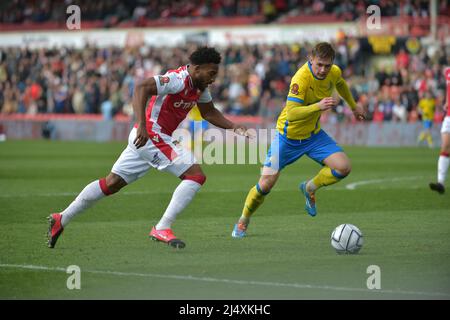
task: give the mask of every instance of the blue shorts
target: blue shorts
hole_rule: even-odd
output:
[[[294,162],[304,155],[306,155],[320,164],[323,164],[323,160],[332,154],[339,152],[343,152],[343,150],[325,131],[321,130],[316,134],[313,134],[310,138],[302,140],[295,140],[289,139],[277,132],[277,133],[272,142],[265,161],[264,166],[271,168],[277,171]]]
[[[424,129],[431,129],[432,127],[432,121],[430,120],[423,120],[423,125]]]

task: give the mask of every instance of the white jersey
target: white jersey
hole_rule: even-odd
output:
[[[148,105],[146,113],[147,131],[151,134],[152,132],[161,133],[172,135],[173,132],[186,117],[191,109],[199,102],[206,103],[212,100],[209,90],[207,88],[202,92],[198,89],[194,87],[192,80],[187,70],[187,66],[183,66],[175,70],[169,70],[166,74],[154,76],[157,87],[157,96],[153,96]]]
[[[148,105],[146,112],[146,128],[150,138],[144,147],[136,149],[134,142],[137,132],[137,124],[130,132],[127,148],[122,153],[114,165],[111,171],[120,176],[129,184],[141,177],[152,167],[162,171],[167,171],[179,177],[196,162],[194,155],[189,151],[182,148],[177,142],[172,140],[172,133],[186,117],[191,109],[199,102],[207,103],[212,100],[208,88],[202,92],[194,87],[192,80],[187,70],[187,66],[183,66],[175,70],[171,70],[163,75],[154,76],[157,88],[157,96],[153,96]]]

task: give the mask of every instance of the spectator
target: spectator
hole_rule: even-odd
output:
[[[98,48],[89,45],[81,50],[70,48],[32,50],[16,48],[0,49],[0,105],[2,113],[33,113],[40,112],[77,113],[102,113],[102,103],[107,102],[103,108],[108,110],[109,117],[118,113],[133,114],[131,100],[135,83],[143,78],[162,73],[176,65],[188,63],[182,59],[193,46],[188,45],[172,48],[143,46],[138,48]],[[212,94],[226,111],[234,114],[265,115],[270,120],[283,106],[290,81],[290,77],[307,58],[306,54],[312,47],[311,43],[306,42],[293,45],[284,44],[268,45],[233,45],[220,48],[224,59],[215,84],[210,88]],[[403,69],[396,64],[405,65],[402,51],[396,55],[395,63],[380,65],[376,74],[370,63],[363,60],[359,69],[355,65],[359,50],[354,38],[341,34],[335,46],[340,48],[339,62],[348,67],[342,70],[351,82],[351,89],[358,102],[368,107],[368,120],[378,121],[383,120],[405,121],[404,107],[407,113],[406,119],[412,121],[415,117],[418,101],[426,90],[431,90],[434,97],[440,97],[446,86],[442,72],[443,66],[447,61],[440,53],[430,58],[424,50],[409,56],[409,66]],[[353,118],[341,104],[337,113],[323,118],[348,121]],[[449,46],[442,45],[444,53]],[[442,106],[438,99],[437,108]]]
[[[12,86],[10,82],[6,82],[4,89],[3,97],[3,101],[2,112],[7,114],[14,113],[18,111],[18,90]]]
[[[113,106],[111,101],[110,100],[106,100],[101,103],[101,110],[103,117],[104,120],[112,120],[113,116]]]
[[[62,113],[66,112],[66,102],[68,97],[67,93],[67,89],[66,85],[59,83],[56,87],[56,89],[54,93],[54,98],[55,108],[54,112],[57,113]]]
[[[402,48],[396,56],[396,64],[399,69],[404,69],[408,68],[409,64],[409,56],[403,48]]]
[[[72,97],[72,105],[74,112],[78,114],[82,114],[85,113],[85,94],[83,90],[82,90],[80,86],[77,86]]]
[[[405,122],[407,121],[407,111],[406,106],[402,104],[400,99],[398,96],[395,100],[392,111],[393,115],[393,119],[394,121]]]

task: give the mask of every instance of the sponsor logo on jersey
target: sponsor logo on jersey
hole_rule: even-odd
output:
[[[194,101],[190,101],[186,102],[183,100],[179,100],[181,101],[178,101],[173,104],[175,108],[190,109],[196,105],[196,102]]]

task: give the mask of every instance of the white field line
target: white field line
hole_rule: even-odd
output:
[[[424,177],[400,177],[396,178],[380,179],[368,180],[364,180],[348,184],[343,187],[333,187],[333,190],[354,190],[358,187],[363,185],[384,183],[408,180],[414,180],[421,179]],[[50,192],[46,193],[31,193],[9,194],[0,194],[0,198],[11,198],[36,197],[58,197],[71,196],[76,197],[79,193],[77,192]],[[158,194],[172,194],[173,190],[166,191],[158,190],[147,190],[143,191],[124,191],[119,193],[122,195],[135,195]],[[239,188],[231,188],[229,189],[209,189],[200,191],[203,193],[225,193],[244,192],[248,192],[248,189]],[[270,192],[281,192],[292,191],[295,189],[283,189],[275,188]],[[419,187],[413,185],[405,188],[409,189],[414,189]],[[385,189],[383,187],[379,189]]]
[[[377,184],[389,182],[393,182],[411,180],[416,180],[424,178],[420,176],[414,176],[412,177],[403,177],[382,179],[366,180],[361,181],[352,183],[346,185],[345,188],[349,190],[354,190],[358,187],[362,185],[375,184]]]
[[[334,286],[302,284],[298,283],[287,283],[271,282],[244,280],[226,279],[207,277],[200,277],[188,275],[152,274],[154,273],[134,273],[113,271],[91,270],[86,270],[82,269],[81,272],[86,273],[117,276],[128,277],[140,277],[182,280],[187,281],[202,282],[223,283],[250,286],[258,286],[279,287],[301,289],[323,290],[349,292],[361,292],[387,294],[397,294],[421,296],[442,297],[450,298],[450,293],[434,292],[409,291],[399,290],[385,290],[381,289],[377,290],[372,290],[361,288],[355,288]],[[0,268],[23,269],[37,271],[49,271],[66,272],[66,269],[61,267],[53,267],[30,265],[0,264]]]

